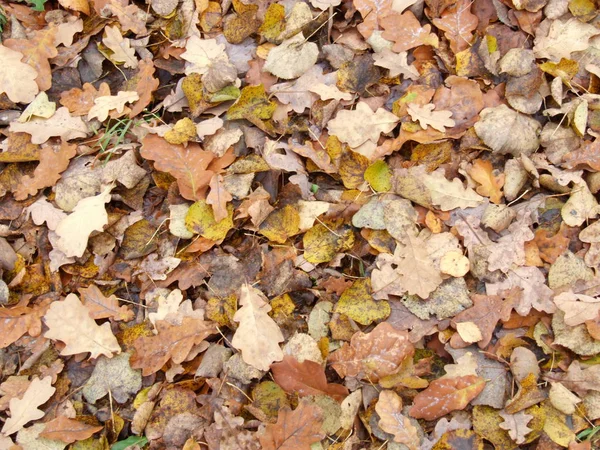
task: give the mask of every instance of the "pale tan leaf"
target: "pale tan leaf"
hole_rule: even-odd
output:
[[[211,66],[211,65],[219,61],[229,61],[225,50],[225,46],[219,43],[214,39],[202,39],[193,34],[188,40],[186,44],[186,51],[180,55],[187,62],[185,71],[186,75],[193,73],[205,74]]]
[[[379,425],[382,430],[395,436],[393,441],[404,445],[410,450],[418,450],[419,446],[419,439],[416,427],[411,423],[410,419],[402,414],[402,399],[393,391],[389,390],[385,390],[380,393],[375,409],[380,418]]]
[[[378,66],[383,67],[389,70],[389,76],[394,77],[399,75],[403,75],[405,79],[415,80],[419,78],[420,74],[414,65],[408,63],[407,58],[409,54],[405,51],[396,53],[387,48],[382,51],[373,55],[374,64]]]
[[[52,137],[61,137],[65,142],[73,139],[86,137],[89,131],[87,126],[80,117],[72,117],[66,107],[60,107],[49,119],[37,118],[25,123],[12,122],[10,125],[10,131],[17,132],[24,132],[31,135],[31,142],[35,144],[42,144]]]
[[[407,109],[407,111],[414,121],[418,121],[421,127],[425,129],[429,126],[441,132],[445,132],[445,127],[451,128],[455,126],[455,121],[451,119],[453,113],[450,111],[434,111],[435,105],[431,103],[425,105],[421,105],[414,103],[409,103]]]
[[[105,96],[99,97],[94,100],[94,106],[89,110],[87,118],[89,120],[96,118],[103,123],[108,117],[110,111],[115,110],[120,114],[124,112],[125,104],[134,102],[139,99],[138,93],[134,91],[119,91],[116,96]]]
[[[526,435],[530,433],[533,429],[527,427],[527,425],[533,418],[533,416],[522,411],[514,414],[509,414],[502,411],[498,414],[504,419],[504,422],[499,424],[499,427],[508,431],[509,435],[514,442],[518,444],[523,444],[526,440]]]
[[[267,299],[261,291],[245,283],[241,289],[239,303],[241,307],[234,315],[233,320],[239,324],[231,342],[233,347],[241,351],[243,360],[248,364],[260,370],[267,371],[272,363],[283,359],[283,353],[278,343],[285,340],[276,322],[267,313],[272,310]]]
[[[0,59],[2,63],[0,66],[0,93],[6,93],[9,99],[16,103],[28,103],[32,102],[39,91],[38,85],[35,80],[38,74],[36,70],[27,64],[22,62],[23,54],[0,44]]]
[[[135,50],[131,47],[130,40],[122,36],[121,32],[117,26],[108,26],[104,29],[106,35],[102,41],[113,53],[111,56],[111,60],[118,63],[123,63],[125,68],[136,68],[138,65],[138,60],[135,54]]]
[[[121,353],[121,348],[111,330],[110,323],[106,322],[101,327],[90,317],[89,309],[83,305],[75,294],[69,294],[64,300],[53,302],[44,316],[44,321],[49,328],[44,336],[48,339],[59,340],[67,344],[60,354],[64,356],[90,352],[90,358],[96,358],[101,355],[112,357],[114,353]]]
[[[29,386],[21,398],[13,398],[10,402],[10,410],[11,416],[6,420],[2,429],[2,433],[7,436],[20,430],[24,425],[33,420],[41,419],[46,413],[37,408],[52,397],[56,389],[50,385],[52,378],[49,376],[42,379],[34,378]]]
[[[299,33],[293,37],[284,41],[277,47],[271,49],[263,69],[282,79],[290,79],[299,77],[310,69],[317,62],[319,50],[315,43],[306,41],[302,33]]]

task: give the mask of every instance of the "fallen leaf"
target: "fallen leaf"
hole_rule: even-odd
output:
[[[496,204],[500,204],[503,195],[502,191],[505,175],[503,174],[494,174],[494,170],[492,164],[486,160],[478,159],[474,161],[472,166],[467,170],[469,175],[479,184],[475,189],[478,194],[490,198],[491,201]]]
[[[485,386],[486,382],[483,378],[473,375],[460,376],[462,377],[438,379],[431,382],[428,388],[421,392],[414,398],[413,405],[410,409],[409,414],[415,418],[422,418],[428,420],[434,420],[447,414],[452,411],[464,409],[469,403],[474,398],[482,391]]]
[[[109,11],[114,15],[116,15],[121,26],[124,31],[131,30],[134,34],[139,35],[147,34],[147,30],[145,25],[147,18],[145,12],[140,9],[137,5],[128,2],[128,0],[109,0],[103,11]]]
[[[331,354],[329,360],[336,371],[341,377],[351,376],[370,380],[374,383],[384,376],[395,374],[400,370],[402,362],[413,355],[414,349],[408,338],[408,333],[404,331],[397,331],[393,326],[386,322],[381,322],[369,333],[356,332],[352,337],[350,344],[344,343],[342,348]]]
[[[455,127],[455,122],[449,117],[453,116],[451,111],[433,111],[436,105],[432,104],[420,105],[413,103],[409,103],[407,107],[407,111],[414,121],[418,121],[421,127],[425,129],[429,126],[439,131],[444,132],[446,127]]]
[[[397,53],[411,49],[421,45],[429,45],[437,48],[439,41],[437,35],[431,32],[431,25],[422,26],[414,15],[412,11],[407,11],[401,14],[395,13],[389,14],[378,20],[384,30],[382,37],[394,43],[392,50]]]
[[[68,141],[73,139],[86,137],[89,131],[87,126],[80,117],[72,117],[66,107],[60,107],[50,119],[37,118],[25,123],[12,122],[10,125],[10,131],[27,133],[31,135],[31,142],[35,144],[42,144],[52,137],[61,137],[63,141]]]
[[[410,419],[401,413],[402,407],[402,400],[394,391],[384,390],[380,394],[375,409],[380,418],[378,423],[380,428],[387,433],[394,435],[394,442],[405,445],[409,450],[417,450],[419,441],[416,427],[411,423]]]
[[[273,362],[282,360],[284,355],[278,344],[285,339],[275,321],[267,313],[272,309],[264,295],[257,289],[246,284],[241,287],[239,302],[240,307],[232,319],[239,324],[231,342],[233,347],[241,351],[243,359],[246,363],[260,370],[267,371]]]
[[[6,93],[9,99],[16,103],[28,103],[32,102],[39,91],[39,88],[35,80],[37,76],[37,71],[32,67],[20,61],[24,56],[23,54],[10,48],[0,44],[0,58],[3,62],[0,72],[0,93]]]
[[[473,32],[477,27],[479,20],[477,16],[470,11],[472,4],[467,0],[460,0],[444,11],[440,18],[434,18],[432,21],[436,27],[444,31],[444,35],[450,42],[450,48],[455,54],[468,48],[473,36]]]
[[[56,390],[51,384],[51,377],[46,377],[42,379],[34,378],[21,398],[11,398],[10,405],[10,417],[6,419],[1,431],[6,437],[22,429],[24,425],[33,420],[41,419],[46,414],[38,408],[51,398]]]
[[[119,91],[116,96],[102,96],[94,98],[94,106],[91,107],[86,118],[90,120],[96,117],[99,121],[104,122],[108,118],[110,111],[115,110],[118,114],[122,114],[126,103],[131,103],[137,101],[139,98],[138,93],[133,91]]]
[[[214,174],[209,183],[210,191],[207,196],[206,203],[210,204],[213,209],[214,217],[217,222],[224,219],[228,216],[227,205],[233,198],[232,196],[225,188],[222,175]]]
[[[508,431],[509,435],[514,442],[518,444],[522,444],[526,442],[526,435],[533,431],[532,429],[527,427],[527,425],[533,418],[533,416],[522,411],[515,414],[510,414],[501,411],[499,414],[505,421],[498,426],[501,428]]]
[[[98,90],[90,83],[83,84],[82,89],[76,88],[62,92],[60,98],[60,104],[67,108],[72,115],[77,116],[87,115],[92,107],[94,106],[94,99],[105,96],[110,96],[110,89],[107,83],[101,83]]]
[[[123,63],[124,67],[129,68],[137,68],[138,64],[138,60],[135,55],[135,50],[131,47],[130,40],[122,36],[121,32],[117,26],[108,26],[104,29],[106,35],[102,41],[106,47],[112,51],[111,60],[117,63]]]
[[[64,300],[53,302],[44,316],[44,322],[48,328],[44,335],[48,339],[60,340],[66,344],[59,354],[64,355],[71,355],[90,352],[90,358],[96,358],[101,355],[111,358],[114,353],[120,353],[121,349],[107,322],[100,326],[90,317],[89,310],[80,301],[75,294],[69,294]]]
[[[129,362],[131,354],[127,353],[122,353],[111,358],[101,357],[98,360],[90,377],[82,388],[82,393],[86,400],[93,404],[97,401],[110,393],[111,397],[117,402],[121,404],[127,402],[131,395],[138,393],[142,385],[142,376],[140,371],[132,369]]]
[[[134,312],[126,305],[120,306],[117,297],[114,295],[110,295],[109,297],[105,297],[101,290],[96,285],[92,284],[89,286],[78,290],[81,296],[82,303],[88,308],[90,316],[94,319],[112,318],[117,321],[121,320],[126,322],[132,320],[134,316]]]
[[[315,43],[306,41],[302,33],[299,33],[293,37],[284,41],[278,46],[270,50],[268,57],[264,66],[265,70],[280,78],[287,79],[297,78],[309,70],[317,61],[319,50]]]
[[[90,437],[95,433],[103,429],[103,426],[95,426],[76,420],[68,418],[64,416],[60,416],[46,423],[43,431],[38,435],[44,439],[57,440],[68,444],[84,440]]]
[[[294,357],[289,355],[285,355],[282,361],[272,364],[270,368],[273,374],[273,378],[278,385],[288,393],[292,392],[297,394],[302,397],[312,395],[326,395],[330,396],[339,402],[348,395],[348,389],[342,385],[334,383],[328,383],[326,377],[323,367],[319,364],[313,361],[306,359],[301,363]]]
[[[287,406],[280,409],[276,424],[267,424],[264,433],[259,436],[260,442],[264,450],[309,450],[312,444],[317,443],[326,436],[321,430],[321,425],[323,421],[323,413],[318,406],[302,401],[293,412]]]
[[[389,69],[389,76],[394,77],[399,75],[403,75],[405,79],[417,79],[420,75],[414,64],[408,64],[408,53],[404,51],[396,53],[386,48],[380,52],[373,55],[375,65]]]

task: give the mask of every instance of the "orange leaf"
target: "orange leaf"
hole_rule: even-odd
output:
[[[203,199],[209,183],[214,173],[207,168],[215,156],[210,152],[202,150],[198,144],[191,143],[186,146],[169,144],[166,140],[155,135],[149,135],[142,140],[141,156],[147,159],[155,161],[156,169],[170,174],[176,178],[181,195],[188,200],[194,200]]]
[[[500,205],[502,197],[502,189],[505,177],[504,174],[494,175],[491,162],[486,160],[476,159],[468,170],[469,175],[481,186],[476,187],[476,192],[483,196],[489,197],[492,202]]]
[[[318,442],[325,437],[325,433],[321,431],[321,427],[323,420],[323,414],[321,410],[318,406],[305,402],[301,402],[293,412],[287,407],[280,409],[277,422],[276,424],[267,424],[265,431],[259,438],[263,450],[309,450],[312,444]]]
[[[398,53],[404,51],[423,45],[430,45],[434,47],[438,47],[438,38],[436,34],[431,33],[431,25],[428,24],[422,27],[418,20],[412,12],[409,10],[401,14],[394,13],[386,16],[380,20],[380,24],[385,30],[382,34],[383,38],[394,42],[392,50]]]
[[[130,79],[123,90],[130,91],[136,91],[139,96],[139,100],[130,106],[131,110],[129,114],[129,118],[134,118],[139,114],[149,105],[152,100],[152,95],[159,85],[159,80],[153,76],[155,68],[152,60],[148,58],[139,62],[137,74]]]
[[[90,425],[80,421],[68,418],[64,416],[60,416],[46,423],[44,430],[39,436],[48,439],[61,441],[69,444],[78,441],[84,440],[90,437],[95,433],[103,429],[103,427]]]
[[[296,392],[301,396],[325,394],[339,401],[348,395],[348,390],[345,386],[334,383],[328,383],[326,377],[323,367],[319,364],[313,361],[305,360],[301,363],[292,356],[286,355],[282,361],[271,365],[271,369],[275,382],[283,389],[287,392]]]
[[[40,150],[40,162],[33,173],[33,177],[25,175],[21,178],[20,183],[14,194],[15,199],[19,201],[24,200],[29,196],[37,194],[38,190],[48,187],[54,186],[60,178],[60,174],[67,169],[70,161],[76,154],[77,145],[70,145],[66,142],[62,142],[61,146],[57,150],[51,145]]]
[[[228,216],[227,203],[233,199],[232,195],[225,189],[222,175],[214,174],[211,179],[209,185],[210,187],[210,191],[205,201],[212,206],[214,217],[217,222],[224,219]]]
[[[461,377],[449,378],[443,378],[432,381],[428,387],[414,398],[414,403],[409,412],[410,415],[415,418],[422,418],[430,421],[441,417],[452,411],[464,409],[469,403],[473,399],[484,389],[486,383],[483,378],[475,375],[466,375]]]
[[[72,115],[77,116],[87,115],[94,104],[96,98],[104,96],[110,96],[111,93],[108,84],[104,82],[100,84],[98,91],[91,83],[86,83],[83,85],[83,89],[75,88],[62,92],[59,100],[60,104],[66,107]]]
[[[106,298],[97,286],[92,284],[86,288],[79,288],[79,292],[81,296],[82,303],[89,309],[90,316],[94,319],[113,318],[118,321],[121,320],[128,321],[134,318],[134,312],[124,305],[120,306],[117,298],[114,294]]]
[[[470,10],[472,2],[468,0],[461,0],[443,12],[441,18],[434,18],[432,21],[436,27],[444,31],[445,36],[450,42],[451,49],[455,54],[468,48],[471,40],[473,36],[473,32],[477,27],[479,21],[476,15],[472,14]]]

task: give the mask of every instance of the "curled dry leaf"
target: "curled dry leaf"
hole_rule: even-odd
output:
[[[410,342],[407,331],[398,331],[386,321],[378,325],[369,333],[356,332],[349,343],[345,343],[341,348],[330,355],[329,360],[336,371],[341,377],[351,376],[370,380],[374,382],[385,376],[395,374],[400,370],[402,362],[413,355],[415,346]]]

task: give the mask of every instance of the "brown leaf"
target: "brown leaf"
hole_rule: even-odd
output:
[[[271,369],[275,382],[287,392],[296,392],[301,396],[326,394],[339,401],[348,395],[348,390],[345,386],[334,383],[328,383],[323,367],[319,364],[310,360],[304,360],[301,364],[297,359],[290,355],[286,355],[281,362],[275,363],[271,365]]]
[[[45,308],[36,310],[25,306],[16,306],[12,308],[0,308],[0,348],[5,348],[16,341],[27,332],[33,336],[37,336],[41,331],[41,316],[45,313]]]
[[[450,48],[455,54],[468,48],[473,36],[473,32],[477,27],[479,21],[476,15],[472,14],[470,10],[472,3],[468,0],[460,0],[451,7],[443,12],[441,18],[434,18],[432,21],[436,27],[444,31],[445,36],[450,42]]]
[[[110,89],[107,83],[102,82],[100,85],[98,91],[91,83],[86,83],[83,85],[83,89],[76,88],[66,91],[61,92],[60,101],[59,99],[60,104],[66,107],[72,115],[77,116],[87,115],[94,104],[95,99],[104,96],[110,96]]]
[[[499,295],[490,296],[475,294],[471,296],[474,306],[463,311],[456,315],[452,321],[453,326],[463,322],[470,322],[475,323],[481,332],[482,338],[478,343],[480,348],[484,348],[490,343],[496,325],[499,320],[509,320],[514,301],[512,297],[506,299]],[[454,348],[458,346],[454,344],[462,344],[460,337],[458,333],[452,336],[451,344]]]
[[[125,305],[120,306],[117,298],[114,294],[109,297],[105,297],[98,287],[92,284],[86,288],[79,288],[79,292],[81,296],[82,303],[88,308],[90,316],[94,319],[112,318],[116,320],[129,321],[134,318],[134,312]]]
[[[120,23],[123,31],[131,30],[134,34],[142,35],[146,34],[147,30],[145,25],[146,21],[146,13],[133,3],[131,3],[127,0],[109,0],[108,5],[104,8],[118,17]]]
[[[595,171],[600,171],[600,140],[597,139],[593,141],[583,141],[579,148],[566,154],[563,156],[564,166],[571,169],[578,168],[590,168]]]
[[[153,76],[155,69],[152,59],[147,58],[139,62],[137,74],[129,80],[123,90],[136,91],[139,96],[139,100],[130,106],[131,110],[129,114],[129,118],[134,118],[144,110],[150,103],[152,101],[153,93],[158,87],[160,83],[158,79]]]
[[[49,187],[54,186],[60,178],[60,174],[66,170],[70,161],[77,153],[77,144],[70,145],[66,142],[62,142],[60,147],[56,149],[51,145],[40,150],[40,162],[33,173],[33,177],[26,175],[22,177],[18,188],[14,193],[15,199],[20,201],[36,194],[40,190]]]
[[[48,422],[45,425],[44,431],[39,435],[42,437],[47,439],[56,440],[70,444],[71,443],[84,440],[90,437],[95,433],[103,429],[103,426],[95,426],[76,420],[68,418],[64,416],[60,416]]]
[[[407,331],[398,331],[386,321],[377,325],[369,334],[358,332],[352,336],[350,344],[346,343],[338,350],[331,354],[330,359],[332,366],[341,377],[351,376],[370,380],[374,382],[385,376],[396,373],[400,370],[402,362],[407,358],[412,356],[414,352],[414,345],[410,343]]]
[[[264,434],[259,437],[263,450],[310,450],[312,444],[318,442],[325,437],[325,433],[321,429],[321,425],[323,421],[323,414],[321,410],[318,406],[305,402],[301,402],[293,412],[287,407],[280,409],[277,422],[276,424],[267,424]]]
[[[484,389],[486,383],[483,378],[473,375],[466,375],[461,377],[436,379],[431,382],[428,388],[418,394],[414,399],[414,403],[409,412],[412,417],[419,418],[423,418],[427,420],[434,420],[443,416],[452,411],[464,409],[469,403],[473,399]]]
[[[57,56],[58,52],[54,43],[57,30],[54,26],[40,31],[35,31],[32,38],[28,39],[7,39],[2,43],[7,47],[13,50],[20,52],[24,55],[21,61],[28,64],[36,70],[38,74],[36,81],[40,90],[45,91],[49,89],[52,85],[52,77],[49,59]]]
[[[212,206],[214,217],[217,222],[226,218],[229,214],[227,208],[227,203],[233,199],[232,195],[226,190],[223,181],[223,175],[214,174],[209,182],[210,191],[206,198],[206,202]]]
[[[388,390],[383,390],[380,395],[377,403],[375,409],[380,418],[379,423],[380,428],[386,432],[394,435],[394,442],[403,444],[411,450],[417,450],[419,447],[419,439],[416,428],[407,417],[402,414],[402,400],[394,391]]]
[[[438,36],[431,32],[431,25],[421,26],[418,20],[410,10],[400,14],[395,13],[387,15],[380,20],[380,24],[385,30],[382,34],[383,38],[394,42],[392,50],[398,53],[404,51],[423,45],[430,45],[434,47],[438,47]]]
[[[542,228],[535,231],[535,236],[533,241],[536,244],[539,251],[539,255],[542,260],[551,264],[555,262],[559,256],[560,256],[567,250],[570,243],[570,240],[568,236],[569,231],[569,227],[562,223],[559,232],[554,234],[549,230]]]
[[[155,135],[149,135],[143,139],[140,153],[142,157],[155,161],[155,168],[161,171],[167,172],[176,178],[181,195],[188,200],[198,200],[203,198],[213,174],[208,168],[214,157],[212,153],[201,149],[198,144],[191,143],[187,146],[170,144],[160,137]]]
[[[198,344],[216,331],[211,322],[189,317],[184,317],[180,325],[173,325],[165,321],[157,321],[156,326],[159,334],[152,336],[142,336],[134,341],[135,353],[131,359],[131,367],[135,369],[141,369],[144,376],[150,375],[161,369],[170,359],[176,364],[183,362],[188,355],[193,346]]]
[[[378,23],[381,17],[385,16],[391,12],[393,1],[389,0],[377,1],[379,0],[354,0],[354,6],[361,15],[364,21],[357,26],[358,31],[362,34],[365,39],[368,39],[374,31],[380,29]]]

